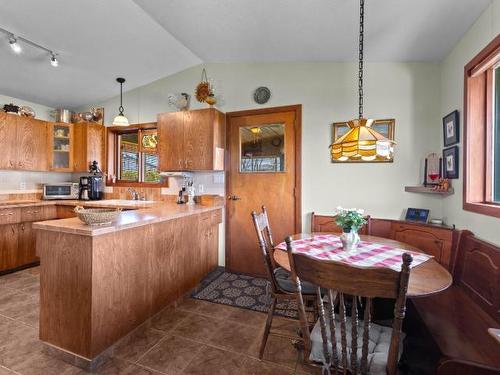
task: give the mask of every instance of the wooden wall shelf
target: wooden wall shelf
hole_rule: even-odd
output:
[[[446,191],[435,190],[431,187],[419,186],[405,186],[405,192],[422,193],[436,194],[439,195],[446,196],[450,195],[454,193],[454,189],[452,188]]]

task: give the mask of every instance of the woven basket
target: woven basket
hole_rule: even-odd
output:
[[[74,210],[78,217],[81,221],[88,225],[102,225],[109,224],[117,220],[121,212],[121,209],[116,209],[96,208],[86,209],[82,207],[78,206]]]

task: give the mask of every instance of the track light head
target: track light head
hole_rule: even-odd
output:
[[[18,54],[22,52],[22,50],[21,46],[17,43],[17,39],[13,36],[12,36],[9,38],[9,42],[10,46],[14,53]]]
[[[59,66],[59,63],[57,59],[55,54],[53,53],[51,53],[50,63],[52,65],[50,66],[57,67]]]

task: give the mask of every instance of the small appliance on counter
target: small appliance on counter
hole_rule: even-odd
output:
[[[43,190],[42,197],[44,200],[48,200],[55,199],[53,200],[69,199],[71,200],[79,198],[79,183],[66,182],[68,183],[43,184]]]
[[[79,192],[78,199],[83,200],[102,200],[104,193],[104,181],[103,176],[91,175],[93,176],[84,176],[80,177]]]

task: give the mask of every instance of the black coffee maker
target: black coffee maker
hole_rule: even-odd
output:
[[[79,200],[102,200],[104,193],[104,181],[102,176],[91,175],[93,176],[84,176],[80,177],[79,192]]]

